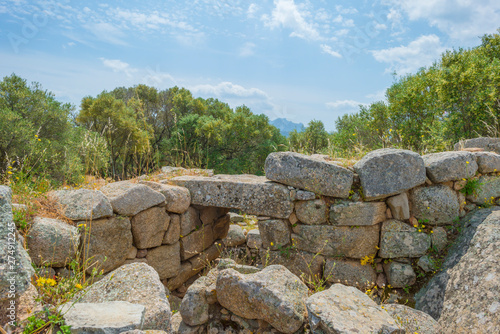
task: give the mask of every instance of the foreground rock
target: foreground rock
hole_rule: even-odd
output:
[[[405,305],[397,304],[384,304],[384,310],[408,333],[431,334],[438,334],[439,326],[436,320],[435,320],[429,315],[421,311],[419,311]]]
[[[71,305],[66,304],[60,310],[66,325],[71,326],[71,332],[76,334],[95,333],[103,334],[120,333],[131,330],[138,329],[142,329],[144,318],[145,306],[122,301],[111,301],[113,302],[95,303],[78,303]]]
[[[326,333],[330,334],[343,333],[406,333],[392,317],[365,294],[354,287],[348,287],[341,284],[334,284],[327,290],[315,294],[307,299],[306,304],[309,317],[309,322],[313,333]]]
[[[353,173],[347,169],[327,161],[302,154],[291,152],[276,152],[268,155],[265,162],[265,169],[266,177],[271,180],[298,188],[308,190],[321,195],[343,198],[347,198],[353,181]]]
[[[76,256],[80,240],[78,229],[61,220],[39,217],[35,217],[27,239],[27,245],[33,262],[38,266],[47,265],[58,267],[63,267],[71,262]]]
[[[101,191],[96,191],[88,189],[79,189],[77,190],[60,190],[49,193],[49,197],[55,200],[62,210],[62,211],[67,218],[74,220],[90,220],[113,216],[113,210],[109,200]]]
[[[340,202],[330,207],[330,222],[334,225],[349,225],[353,226],[372,225],[378,224],[386,219],[386,205],[382,202],[369,203],[363,202]]]
[[[497,262],[500,255],[500,210],[492,212],[478,227],[467,251],[455,266],[448,271],[449,278],[445,292],[443,308],[439,322],[443,333],[500,333],[500,267]]]
[[[186,176],[176,177],[170,180],[174,184],[188,188],[190,192],[192,204],[241,210],[249,214],[253,214],[278,218],[288,218],[292,212],[293,208],[293,204],[290,195],[290,191],[286,186],[270,182],[266,178],[252,175],[217,175],[213,177],[208,177]]]
[[[135,304],[139,304],[145,306],[145,312],[143,329],[155,329],[170,332],[170,322],[171,312],[168,300],[166,296],[166,290],[160,280],[157,272],[151,267],[144,263],[133,263],[121,267],[105,276],[99,281],[95,283],[73,299],[81,303],[100,303],[110,301],[125,301]]]
[[[489,152],[475,152],[474,154],[476,158],[479,172],[484,174],[485,173],[491,173],[500,171],[500,155],[495,153]]]
[[[427,187],[420,187],[413,190],[411,194],[412,212],[415,217],[425,224],[434,225],[451,225],[459,216],[460,206],[456,192],[448,187],[440,184]]]
[[[305,307],[304,302],[307,297],[308,289],[301,281],[284,267],[279,265],[272,265],[254,274],[243,275],[233,269],[224,270],[219,273],[216,284],[217,298],[220,304],[238,316],[248,319],[260,319],[265,321],[281,332],[286,333],[293,333],[301,327],[305,319]]]
[[[415,228],[397,220],[388,220],[382,224],[380,246],[379,256],[382,258],[392,258],[419,257],[425,254],[431,245],[431,240],[430,236],[424,233],[420,232]]]
[[[475,175],[478,168],[475,157],[471,152],[441,152],[439,153],[434,153],[422,156],[424,161],[428,176],[432,182],[438,183],[466,179],[470,178]]]
[[[407,190],[424,183],[426,178],[424,163],[421,157],[416,153],[408,150],[392,149],[381,149],[370,152],[366,155],[358,162],[354,165],[354,169],[359,175],[365,198],[369,201],[387,197],[401,193]]]

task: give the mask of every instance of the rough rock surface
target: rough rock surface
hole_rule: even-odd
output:
[[[146,257],[147,263],[151,266],[158,272],[160,279],[170,278],[177,275],[180,269],[181,262],[180,259],[180,243],[178,242],[171,245],[164,245],[148,250]]]
[[[393,318],[365,294],[354,287],[350,287],[339,284],[334,284],[327,290],[314,294],[307,299],[306,304],[309,317],[309,322],[313,333],[326,333],[330,334],[343,333],[396,333],[404,334],[405,332],[396,322]]]
[[[468,249],[455,266],[448,271],[449,278],[445,292],[443,307],[439,321],[443,333],[500,333],[500,267],[497,262],[500,255],[500,210],[496,210],[489,215],[478,227]]]
[[[252,175],[217,175],[213,177],[182,176],[171,179],[170,182],[188,188],[190,192],[192,204],[207,206],[211,206],[241,210],[249,214],[253,214],[278,218],[288,218],[292,212],[293,208],[293,204],[290,195],[290,190],[286,186],[270,182],[266,178]]]
[[[423,312],[401,304],[385,304],[384,309],[401,327],[405,329],[406,333],[431,334],[439,334],[439,326],[436,320],[435,320],[429,315]]]
[[[204,250],[212,245],[213,241],[217,239],[214,235],[211,225],[206,225],[201,228],[193,232],[188,235],[181,238],[181,256],[182,260],[188,259],[198,254]]]
[[[140,183],[150,187],[154,190],[159,192],[165,196],[166,200],[166,209],[170,212],[182,214],[187,210],[190,205],[191,201],[189,190],[183,187],[180,187],[167,184],[168,180],[164,180],[160,183],[148,181],[144,181],[140,182]]]
[[[176,243],[179,239],[181,234],[180,233],[181,219],[180,215],[174,214],[170,214],[170,223],[168,228],[164,235],[163,239],[162,244],[171,244]]]
[[[48,264],[55,267],[63,267],[73,260],[76,256],[80,240],[80,236],[77,228],[61,220],[39,217],[35,217],[34,221],[27,237],[27,244],[32,260],[36,265],[40,266],[44,264]]]
[[[317,281],[321,278],[322,269],[324,264],[324,258],[323,256],[295,250],[271,251],[261,248],[259,253],[261,260],[269,265],[281,265],[285,267],[295,275],[306,280]]]
[[[317,226],[299,225],[293,228],[292,243],[299,249],[307,251],[314,254],[319,253],[326,256],[342,256],[359,259],[369,255],[376,254],[379,240],[379,235],[380,227],[378,224],[369,226],[361,226],[357,228],[352,228],[349,226],[331,226],[321,225]]]
[[[128,181],[120,181],[118,182],[111,183],[101,188],[102,193],[107,196],[110,201],[113,208],[113,211],[120,215],[133,216],[142,211],[151,207],[161,204],[165,202],[165,196],[149,187],[142,184],[135,184]]]
[[[463,228],[461,234],[448,251],[448,254],[443,263],[439,272],[433,276],[426,286],[419,291],[415,296],[416,300],[415,308],[424,312],[430,315],[435,319],[439,319],[442,311],[445,292],[448,286],[452,288],[448,283],[450,275],[450,270],[459,263],[461,259],[467,252],[471,245],[471,241],[475,234],[478,227],[492,212],[500,210],[499,206],[488,209],[483,209],[472,212],[460,220],[460,224]]]
[[[164,207],[153,207],[139,213],[132,218],[131,221],[132,232],[135,246],[140,249],[144,249],[156,247],[161,245],[165,234],[169,226],[170,221],[170,217],[166,212]]]
[[[185,236],[187,235],[194,230],[201,227],[203,225],[201,221],[199,211],[193,207],[189,207],[181,216],[180,214],[180,234],[181,236]]]
[[[241,245],[245,243],[246,239],[242,227],[238,225],[230,225],[227,237],[224,240],[224,242],[225,246],[229,247],[233,247]]]
[[[291,234],[289,224],[287,220],[279,219],[273,220],[266,220],[260,221],[258,225],[262,242],[262,247],[266,249],[277,250],[290,243],[291,237],[290,239]]]
[[[125,262],[132,244],[133,236],[132,238],[130,219],[123,217],[115,217],[108,219],[101,219],[86,223],[90,232],[87,237],[84,235],[81,242],[85,246],[84,255],[86,260],[91,258],[90,263],[96,263],[95,265],[98,270],[104,270],[105,273],[115,269]],[[94,266],[87,268],[87,273],[91,272]]]
[[[440,183],[470,178],[475,175],[478,168],[474,154],[469,152],[462,151],[448,152],[432,153],[421,157],[424,161],[428,177],[433,183]]]
[[[181,303],[180,311],[183,322],[190,326],[197,326],[206,323],[209,319],[209,305],[206,294],[206,290],[213,282],[208,276],[202,276],[193,283],[188,289]]]
[[[386,220],[386,205],[382,202],[353,202],[341,201],[330,207],[330,223],[333,225],[348,225],[353,226],[374,225]]]
[[[339,283],[360,288],[369,288],[374,287],[377,275],[371,264],[362,265],[359,260],[328,259],[327,258],[323,276],[331,283]]]
[[[476,204],[483,205],[487,203],[491,205],[493,199],[500,197],[500,176],[481,176],[478,180],[480,186],[476,194],[467,196],[467,200],[468,199]]]
[[[406,220],[410,218],[410,212],[408,196],[405,192],[398,195],[391,197],[387,199],[387,204],[391,210],[392,218],[399,220]]]
[[[411,265],[409,264],[392,261],[384,265],[384,271],[386,275],[388,283],[395,288],[403,288],[415,284],[416,280],[416,275]]]
[[[424,163],[421,157],[416,153],[408,150],[392,149],[380,149],[371,152],[366,155],[358,162],[354,166],[355,171],[359,174],[364,196],[368,200],[374,200],[387,197],[398,194],[421,184],[425,183],[426,177]]]
[[[353,173],[347,169],[330,162],[324,160],[301,154],[292,152],[275,152],[268,155],[265,162],[265,172],[268,179],[294,187],[307,190],[322,195],[343,198],[347,198],[353,181]]]
[[[500,142],[500,138],[484,137],[477,138],[469,139],[458,142],[454,145],[454,149],[457,151],[463,148],[481,148],[487,151],[492,151],[500,154],[500,150],[498,150]]]
[[[88,189],[80,189],[76,190],[60,190],[49,193],[49,198],[56,200],[58,205],[61,207],[62,211],[67,218],[74,220],[93,220],[106,217],[109,217],[113,215],[113,210],[109,200],[102,192]]]
[[[411,191],[411,203],[413,215],[424,223],[431,225],[451,225],[459,216],[460,206],[456,192],[444,185],[434,185],[427,187],[420,187]]]
[[[389,220],[382,223],[380,244],[379,257],[384,258],[394,258],[415,257],[419,257],[424,255],[431,245],[431,237],[425,233],[419,231],[415,228],[397,220]]]
[[[431,235],[431,244],[433,248],[434,249],[439,252],[446,248],[448,244],[447,234],[446,230],[442,227],[436,227],[432,229],[433,233]]]
[[[0,185],[0,248],[2,251],[0,254],[0,302],[9,299],[9,293],[12,282],[15,282],[15,287],[16,293],[20,294],[24,292],[30,287],[31,279],[34,273],[29,256],[19,241],[10,239],[13,235],[15,230],[15,225],[13,221],[12,208],[12,193],[10,188],[6,186]],[[13,257],[17,265],[13,271],[11,268],[8,256]],[[3,250],[8,250],[10,245],[15,251],[13,255]]]
[[[327,213],[328,209],[324,200],[322,199],[315,200],[299,201],[295,203],[295,213],[299,221],[305,224],[312,225],[324,224],[327,220]]]
[[[479,172],[484,174],[487,173],[500,172],[500,155],[496,153],[488,152],[475,152],[474,154],[476,158]]]
[[[301,280],[281,265],[271,265],[256,273],[244,275],[233,269],[222,270],[218,275],[216,284],[217,298],[221,305],[235,314],[246,319],[262,319],[283,333],[294,333],[303,325],[306,310],[304,302],[307,297],[308,289]]]
[[[88,333],[105,334],[120,333],[131,330],[142,328],[144,320],[145,307],[143,305],[135,304],[123,301],[113,301],[101,303],[76,303],[72,305],[66,304],[59,310],[63,316],[66,325],[71,326],[71,333],[82,334]]]
[[[258,229],[254,229],[247,232],[246,239],[247,246],[251,249],[259,249],[262,245],[262,241],[261,237],[260,232]]]
[[[150,329],[163,330],[170,333],[170,324],[171,312],[168,300],[166,296],[166,290],[161,282],[157,273],[152,267],[142,263],[134,263],[123,266],[108,274],[81,293],[72,298],[81,303],[99,303],[107,301],[126,301],[134,304],[138,304],[142,305],[146,308],[143,329]]]

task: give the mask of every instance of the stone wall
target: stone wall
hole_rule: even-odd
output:
[[[332,161],[290,152],[271,153],[265,163],[266,178],[250,175],[181,176],[159,182],[144,181],[133,183],[127,181],[111,183],[98,191],[81,189],[55,191],[51,195],[75,226],[45,218],[36,218],[27,241],[31,258],[38,265],[49,265],[57,271],[63,270],[78,248],[85,250],[85,258],[92,258],[99,270],[108,272],[126,263],[145,262],[155,268],[163,282],[171,291],[176,290],[205,267],[208,262],[218,257],[224,247],[241,247],[267,264],[282,264],[295,274],[306,279],[321,279],[366,288],[387,283],[397,288],[415,284],[417,267],[424,271],[434,270],[427,254],[431,248],[440,252],[447,244],[447,227],[476,206],[494,203],[500,196],[500,155],[494,153],[461,151],[437,153],[421,156],[411,151],[395,149],[383,149],[371,152],[352,167],[344,167]],[[229,209],[258,216],[258,229],[238,237],[238,228],[226,238],[230,226]],[[462,191],[470,178],[478,176],[481,185],[476,193],[466,197]]]

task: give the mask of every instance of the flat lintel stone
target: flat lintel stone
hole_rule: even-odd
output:
[[[243,210],[245,213],[278,218],[288,218],[292,212],[293,208],[293,204],[288,187],[270,181],[264,177],[249,175],[217,175],[212,177],[190,176],[182,176],[171,179],[173,184],[185,187],[190,191],[192,204]]]

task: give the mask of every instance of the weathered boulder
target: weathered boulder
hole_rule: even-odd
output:
[[[62,315],[66,325],[71,326],[71,333],[81,334],[90,333],[105,334],[120,333],[131,330],[138,329],[142,329],[144,320],[145,306],[138,304],[134,304],[124,301],[112,301],[100,303],[85,303],[65,304],[59,310]]]
[[[291,234],[289,225],[287,220],[279,219],[273,220],[266,220],[260,221],[258,225],[262,242],[262,247],[266,249],[276,250],[285,246],[289,244],[291,239],[290,238]]]
[[[169,278],[177,275],[180,269],[181,264],[180,253],[180,243],[176,242],[175,244],[169,245],[164,245],[150,249],[147,253],[146,257],[147,263],[151,266],[157,271],[160,278],[161,279]]]
[[[408,150],[394,149],[381,149],[370,152],[354,165],[354,169],[359,175],[365,198],[370,201],[395,195],[424,183],[426,178],[424,163],[421,157],[416,153]]]
[[[305,224],[312,225],[324,224],[327,220],[328,207],[323,199],[318,199],[316,200],[299,201],[295,203],[295,213],[299,221]]]
[[[377,275],[371,264],[362,265],[359,260],[329,259],[327,259],[323,275],[328,282],[335,283],[339,283],[360,288],[370,288],[374,286],[376,281]]]
[[[268,179],[284,184],[298,188],[307,190],[322,195],[343,198],[347,198],[353,181],[353,173],[349,170],[345,168],[324,160],[293,152],[275,152],[268,155],[265,162],[265,172]]]
[[[85,260],[90,259],[90,263],[95,265],[87,267],[87,273],[90,274],[94,267],[99,270],[104,270],[105,273],[115,269],[125,262],[132,244],[133,239],[131,231],[131,227],[130,220],[125,217],[114,217],[109,219],[102,219],[96,220],[86,223],[89,233],[85,233],[82,237],[81,242],[85,247],[83,254]]]
[[[168,228],[164,235],[163,239],[162,244],[171,244],[175,243],[179,240],[181,233],[180,235],[181,225],[181,219],[180,215],[174,214],[169,214],[170,218],[170,223]]]
[[[313,200],[316,198],[316,194],[314,192],[301,190],[297,190],[296,195],[296,200],[302,200],[304,201]]]
[[[321,274],[324,263],[324,257],[320,255],[312,254],[308,252],[294,250],[292,249],[284,249],[280,251],[271,251],[261,248],[259,254],[262,262],[267,262],[268,265],[281,265],[285,267],[298,277],[299,277],[307,282],[318,282],[321,278]]]
[[[190,205],[191,201],[189,190],[183,187],[180,187],[167,184],[168,180],[163,180],[159,183],[150,181],[142,181],[139,183],[143,184],[164,195],[166,200],[166,209],[170,212],[182,214],[187,210]]]
[[[415,228],[397,220],[389,220],[382,223],[380,244],[379,257],[384,258],[393,258],[416,257],[423,256],[431,246],[431,237],[425,233],[419,231]]]
[[[500,176],[481,176],[478,180],[479,185],[480,185],[478,190],[476,194],[471,195],[467,196],[467,199],[477,204],[482,205],[486,204],[486,203],[491,205],[494,199],[500,196]]]
[[[468,179],[475,175],[478,168],[474,154],[469,152],[461,151],[455,151],[453,152],[448,152],[432,153],[421,157],[424,161],[428,177],[432,182],[441,183],[449,181],[460,180],[464,178]]]
[[[209,320],[209,304],[207,300],[206,291],[209,286],[215,282],[206,276],[202,276],[193,283],[188,289],[181,303],[180,312],[183,322],[190,326],[196,326],[204,324]]]
[[[392,261],[388,263],[384,263],[384,269],[388,282],[392,287],[397,288],[403,288],[415,284],[416,280],[416,275],[411,265],[409,264]]]
[[[306,304],[309,317],[309,322],[313,333],[326,333],[330,334],[343,333],[405,333],[393,318],[364,293],[353,287],[345,286],[341,284],[334,284],[327,290],[314,294],[307,299]]]
[[[436,227],[432,229],[431,240],[431,244],[433,248],[434,249],[439,252],[446,248],[448,244],[447,234],[446,230],[442,227]]]
[[[185,261],[181,263],[181,266],[177,275],[177,276],[171,278],[166,281],[166,285],[169,290],[173,291],[177,289],[183,285],[188,279],[194,276],[202,270],[203,269],[195,270],[194,271],[190,261]]]
[[[298,249],[307,251],[314,254],[318,253],[327,256],[342,256],[360,259],[368,255],[376,254],[379,240],[380,225],[363,226],[353,228],[349,226],[331,226],[321,225],[317,226],[299,225],[293,228],[294,234],[292,234],[292,242]]]
[[[269,182],[266,178],[252,175],[217,175],[212,177],[181,176],[171,179],[170,182],[188,188],[190,192],[192,203],[198,205],[237,209],[241,210],[249,214],[253,214],[278,218],[288,218],[293,211],[293,205],[288,187],[273,182]]]
[[[206,225],[201,228],[193,232],[188,235],[181,238],[181,259],[186,260],[198,254],[210,246],[217,239],[214,235],[211,225]]]
[[[30,287],[31,278],[34,274],[34,270],[31,264],[31,260],[26,251],[18,240],[12,239],[12,234],[16,235],[16,227],[13,221],[12,206],[12,192],[10,188],[6,186],[0,185],[0,248],[2,251],[0,254],[0,302],[5,301],[9,303],[9,295],[13,288],[18,295],[24,292]],[[11,268],[12,258],[16,264],[16,268]],[[13,255],[6,250],[14,250]],[[7,319],[11,321],[16,319]]]
[[[392,218],[399,220],[406,220],[410,218],[410,211],[408,197],[406,193],[402,193],[398,195],[391,197],[387,199],[387,204],[391,210]]]
[[[200,215],[198,210],[192,207],[190,207],[181,215],[180,216],[180,234],[181,236],[185,236],[187,235],[194,230],[199,228],[203,225],[200,219]]]
[[[48,194],[49,198],[55,200],[66,217],[73,220],[91,220],[113,216],[113,210],[109,200],[102,192],[88,189],[78,189],[76,190],[64,190],[54,191]]]
[[[27,238],[27,247],[33,262],[38,266],[49,265],[56,267],[63,267],[76,258],[76,256],[80,240],[79,229],[61,220],[39,217],[35,217]]]
[[[495,152],[500,154],[500,147],[497,145],[500,144],[500,138],[484,137],[480,137],[478,138],[469,139],[465,140],[462,140],[454,145],[454,150],[458,151],[465,148],[481,148],[487,151]]]
[[[246,319],[260,319],[265,321],[282,333],[294,333],[303,325],[306,310],[304,303],[308,294],[308,288],[301,280],[281,265],[271,265],[256,273],[244,275],[233,269],[222,270],[218,275],[216,284],[217,298],[221,305],[235,314]]]
[[[224,240],[224,242],[225,246],[229,247],[233,247],[241,245],[245,243],[246,239],[242,227],[238,225],[230,225],[227,237]]]
[[[475,155],[478,166],[478,168],[479,172],[484,174],[487,173],[500,172],[500,155],[496,153],[488,152],[474,152],[473,154]]]
[[[374,225],[386,220],[386,205],[382,202],[354,202],[340,201],[330,207],[330,223],[333,225],[346,225],[355,226]]]
[[[448,271],[449,278],[445,292],[442,312],[438,321],[443,333],[500,333],[500,268],[497,263],[500,255],[500,210],[496,209],[478,227],[471,241],[470,246],[455,266]]]
[[[259,249],[262,245],[262,241],[261,237],[260,232],[258,229],[254,229],[247,232],[246,239],[247,246],[251,249]]]
[[[168,229],[170,221],[170,217],[166,212],[164,207],[153,207],[140,212],[131,219],[131,224],[134,243],[137,248],[144,249],[156,247],[161,245],[165,234]]]
[[[103,277],[102,279],[88,287],[83,291],[75,296],[72,300],[81,303],[100,303],[108,301],[125,301],[135,304],[139,304],[145,306],[145,311],[143,329],[165,330],[168,334],[170,331],[170,324],[171,312],[168,300],[166,296],[166,290],[160,280],[157,272],[150,266],[144,263],[133,263],[121,267]]]
[[[401,304],[385,304],[384,309],[407,333],[430,334],[435,334],[439,333],[439,326],[436,320],[435,320],[429,315],[423,312]]]
[[[418,261],[417,262],[417,266],[419,267],[426,272],[430,272],[435,270],[436,269],[436,265],[433,260],[429,255],[425,255],[425,256],[420,257]]]
[[[411,191],[411,200],[412,212],[414,216],[425,224],[434,225],[448,225],[453,223],[459,216],[460,206],[456,192],[444,185],[434,185],[427,187],[419,187]]]
[[[151,207],[161,204],[165,202],[165,196],[145,185],[132,183],[128,181],[120,181],[118,182],[111,183],[101,188],[102,193],[107,196],[111,203],[114,212],[120,215],[133,216],[142,211]]]
[[[229,210],[224,208],[212,207],[199,207],[199,212],[200,212],[199,216],[202,223],[202,224],[206,225],[207,224],[211,224],[215,223],[218,219],[224,216],[228,213]]]

